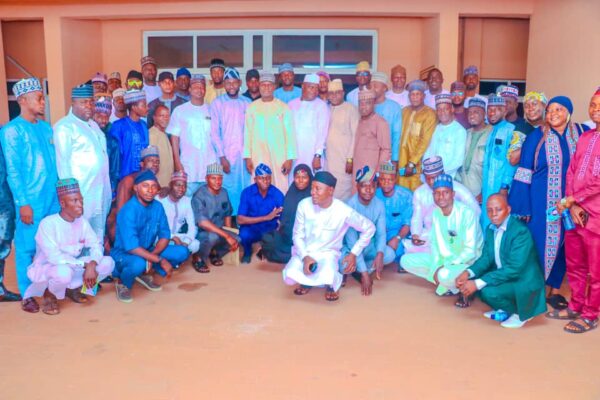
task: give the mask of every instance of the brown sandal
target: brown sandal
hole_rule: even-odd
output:
[[[330,288],[328,288],[325,293],[325,299],[328,301],[337,301],[339,298],[339,293]]]
[[[88,302],[88,300],[87,296],[81,293],[80,288],[78,289],[66,289],[65,294],[69,299],[78,304],[84,304]]]
[[[31,313],[36,313],[40,311],[40,309],[39,305],[36,300],[32,297],[31,297],[24,299],[21,304],[21,307],[23,311]]]
[[[307,294],[311,289],[311,287],[302,285],[299,285],[293,292],[294,294],[299,296]]]
[[[43,298],[42,312],[48,315],[56,315],[60,313],[59,307],[58,305],[58,301],[54,296],[50,297],[49,296]]]

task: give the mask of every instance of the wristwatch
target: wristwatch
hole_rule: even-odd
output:
[[[322,156],[319,154],[315,154],[314,156],[315,158],[319,158],[319,160]]]
[[[410,162],[408,162],[407,165],[409,168],[414,169],[416,168],[414,167],[416,167],[414,163]]]
[[[400,241],[402,240],[402,237],[399,235],[397,235],[394,237]]]

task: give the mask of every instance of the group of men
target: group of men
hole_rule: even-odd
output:
[[[8,253],[15,223],[16,270],[24,311],[40,311],[35,297],[43,297],[42,312],[58,314],[58,299],[65,297],[84,303],[106,277],[113,276],[119,301],[131,302],[134,281],[152,291],[161,290],[152,273],[168,276],[190,256],[197,272],[210,272],[209,264],[220,266],[226,252],[243,249],[242,262],[250,262],[254,244],[266,233],[277,229],[283,201],[296,166],[305,164],[315,173],[310,196],[299,203],[294,226],[292,257],[283,272],[285,282],[298,285],[294,292],[302,296],[313,286],[327,286],[326,300],[337,300],[346,275],[352,274],[360,281],[363,295],[372,293],[372,273],[379,280],[384,265],[396,263],[399,272],[408,272],[434,283],[438,295],[458,295],[456,306],[468,307],[476,291],[493,310],[485,315],[507,327],[519,327],[546,310],[544,279],[528,228],[510,213],[508,198],[526,134],[545,124],[544,111],[548,102],[543,94],[531,92],[524,97],[525,120],[517,115],[519,88],[505,84],[487,98],[479,95],[479,73],[474,65],[465,69],[463,78],[444,90],[442,70],[430,69],[427,79],[408,82],[405,68],[397,64],[389,75],[371,70],[368,61],[356,64],[356,88],[346,95],[341,79],[333,79],[325,72],[305,75],[297,88],[292,64],[281,65],[277,74],[249,69],[245,78],[247,90],[243,93],[240,73],[220,59],[210,61],[210,79],[181,67],[176,74],[159,70],[154,58],[142,57],[139,71],[129,71],[123,89],[120,74],[97,74],[88,82],[72,89],[70,112],[52,127],[44,121],[44,98],[39,81],[32,77],[18,82],[13,89],[22,114],[4,127],[0,138],[3,156],[0,199],[16,211],[3,214],[2,261]],[[567,235],[571,240],[591,234],[594,240],[577,242],[578,252],[595,258],[599,194],[586,188],[598,186],[596,129],[584,133],[570,168],[565,197],[556,207],[571,210],[578,234]],[[597,326],[600,301],[600,280],[595,265],[567,255],[577,272],[568,273],[574,296],[565,318],[575,319],[567,332],[584,332]],[[596,92],[589,108],[593,123],[600,123],[600,113],[591,106],[599,99]],[[589,294],[580,276],[589,272],[592,277]],[[3,300],[20,300],[19,295],[2,290]]]

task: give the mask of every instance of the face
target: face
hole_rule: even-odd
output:
[[[478,107],[470,107],[467,111],[467,117],[470,125],[474,127],[478,126],[484,122],[485,116],[485,112],[482,108]]]
[[[486,208],[487,214],[492,224],[498,227],[503,223],[506,218],[510,215],[511,209],[506,200],[503,196],[492,196],[488,199]]]
[[[190,97],[192,100],[196,100],[198,101],[203,100],[205,95],[206,89],[206,85],[204,81],[199,81],[201,82],[194,82],[190,87]]]
[[[226,79],[224,83],[224,87],[228,95],[234,97],[238,95],[240,89],[241,83],[241,81],[236,79]]]
[[[435,92],[441,90],[443,81],[443,77],[442,73],[438,70],[432,70],[429,74],[427,82],[429,87],[430,91]]]
[[[393,192],[395,187],[396,176],[393,174],[380,173],[380,175],[378,181],[379,186],[384,194],[389,194]]]
[[[148,111],[146,100],[141,100],[139,101],[133,105],[132,110],[141,117],[145,117],[147,115]]]
[[[317,97],[319,85],[317,84],[307,83],[303,83],[302,86],[302,99],[306,101],[311,101],[315,99]]]
[[[263,176],[259,176],[255,177],[255,182],[257,185],[260,191],[267,191],[269,187],[271,184],[271,179],[272,179],[271,175],[261,175]]]
[[[534,98],[532,98],[527,100],[524,104],[524,114],[528,121],[538,121],[542,119],[544,115],[545,105],[544,103]]]
[[[425,97],[424,93],[418,90],[414,90],[409,93],[409,100],[411,104],[411,106],[417,108],[423,105],[424,103],[424,97]]]
[[[144,158],[141,162],[141,169],[148,169],[152,171],[155,175],[159,173],[160,167],[160,158],[155,156],[149,156]]]
[[[327,204],[331,199],[333,195],[333,188],[324,184],[320,182],[313,181],[311,187],[311,196],[313,204],[320,206]]]
[[[371,87],[375,93],[377,99],[380,99],[384,97],[387,90],[387,85],[381,82],[371,82]]]
[[[92,118],[95,104],[93,98],[79,99],[72,99],[72,111],[74,115],[83,120],[87,121]]]
[[[181,199],[185,194],[187,189],[187,182],[179,180],[175,181],[170,182],[170,189],[172,197],[177,200]]]
[[[293,85],[294,79],[294,73],[291,71],[285,71],[281,73],[280,72],[279,77],[283,86],[289,86]]]
[[[94,120],[98,125],[101,129],[103,129],[108,125],[110,116],[108,114],[101,112],[95,112],[93,118]]]
[[[328,87],[329,79],[325,76],[320,76],[319,79],[319,84],[318,88],[319,94],[326,94],[328,91]]]
[[[113,98],[113,107],[114,107],[116,111],[122,112],[126,110],[126,105],[122,96],[117,97]]]
[[[358,85],[362,87],[369,84],[371,79],[371,75],[370,72],[366,71],[360,71],[356,73],[355,78]]]
[[[45,99],[41,91],[35,91],[23,95],[18,98],[18,102],[21,108],[22,109],[33,114],[37,118],[43,118],[45,114]]]
[[[361,183],[357,184],[357,189],[358,195],[361,200],[366,203],[370,203],[374,196],[377,185],[378,184],[374,181],[370,181],[372,182]]]
[[[153,180],[148,180],[139,183],[139,184],[134,185],[134,192],[136,193],[136,197],[141,201],[145,203],[150,203],[154,198],[160,189],[158,182]]]
[[[479,76],[475,74],[468,74],[463,77],[463,81],[465,84],[467,90],[472,91],[476,90],[476,89],[479,84]]]
[[[518,105],[518,100],[513,97],[506,96],[504,98],[506,102],[506,113],[511,115],[515,113],[516,113]]]
[[[274,83],[265,81],[260,83],[259,88],[260,94],[263,99],[269,101],[273,99],[273,94],[275,87]]]
[[[160,129],[164,131],[168,125],[170,120],[170,115],[169,110],[165,107],[159,107],[155,110],[154,117],[154,124],[158,126]]]
[[[600,96],[593,96],[591,99],[588,110],[589,115],[592,121],[598,126],[600,126]]]
[[[569,114],[567,109],[563,106],[556,103],[552,103],[547,106],[546,111],[546,121],[551,127],[556,128],[564,127],[567,123],[569,119]]]
[[[159,82],[159,85],[163,94],[170,95],[174,94],[175,87],[175,83],[172,79],[168,78]]]
[[[400,71],[393,73],[391,76],[392,85],[394,90],[399,91],[405,90],[404,89],[406,85],[406,73],[401,71]]]
[[[83,196],[79,193],[73,193],[60,196],[59,201],[62,211],[68,216],[72,218],[80,218],[83,214]]]
[[[214,174],[212,175],[208,175],[206,178],[208,187],[214,192],[220,192],[223,182],[223,176]]]
[[[457,89],[451,92],[452,100],[453,105],[458,106],[462,105],[464,102],[466,96],[464,90],[460,89],[461,90]]]
[[[443,209],[445,209],[453,205],[454,196],[454,192],[452,189],[445,187],[441,187],[434,190],[433,193],[434,201],[437,206]]]
[[[131,78],[126,81],[126,89],[128,90],[141,89],[143,86],[143,82],[140,80],[136,78]]]
[[[329,91],[328,94],[328,99],[331,104],[335,106],[337,106],[343,103],[344,99],[344,91],[338,91],[340,90],[336,91]]]
[[[121,88],[121,82],[120,80],[115,78],[112,78],[108,80],[108,89],[109,93],[111,93],[115,90],[119,88]]]
[[[246,80],[246,85],[250,93],[255,93],[259,92],[259,85],[260,83],[258,78],[253,77],[251,78]]]
[[[147,64],[142,67],[142,75],[144,79],[144,81],[151,82],[152,82],[156,81],[157,71],[157,67],[153,64]]]
[[[309,176],[307,172],[303,170],[298,170],[294,175],[294,183],[297,189],[299,190],[303,190],[307,188],[310,181]]]
[[[190,79],[191,78],[186,75],[182,75],[176,78],[176,89],[182,92],[187,92],[189,89],[190,83]]]
[[[441,124],[446,125],[450,123],[454,120],[454,113],[452,105],[447,103],[443,103],[436,106],[436,112],[438,119]]]
[[[368,100],[359,100],[359,112],[362,117],[365,117],[370,115],[373,113],[374,109],[375,102],[373,98]]]
[[[504,106],[488,106],[487,109],[487,115],[488,119],[491,124],[495,124],[504,119],[504,117],[506,113],[506,107]]]
[[[108,87],[108,85],[102,82],[93,82],[92,85],[94,94],[99,93],[104,93],[107,91]]]
[[[432,175],[425,175],[425,179],[428,186],[432,189],[433,189],[433,185],[435,178],[443,173],[444,172],[440,172]]]
[[[214,84],[219,85],[224,82],[223,81],[224,73],[224,69],[220,67],[215,67],[210,70],[210,72],[211,78]]]

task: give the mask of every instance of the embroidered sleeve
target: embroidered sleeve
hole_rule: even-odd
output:
[[[525,168],[521,167],[518,167],[514,176],[514,180],[527,184],[531,184],[533,170]]]

